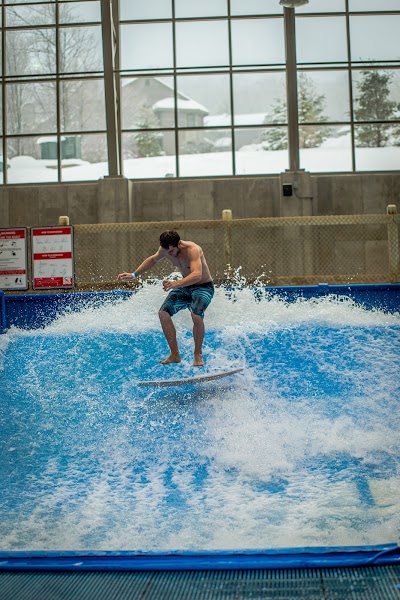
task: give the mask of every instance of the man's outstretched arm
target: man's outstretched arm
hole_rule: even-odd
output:
[[[129,279],[134,279],[149,270],[156,265],[156,264],[162,257],[159,250],[153,255],[145,259],[134,272],[126,272],[120,273],[117,277],[118,280]]]

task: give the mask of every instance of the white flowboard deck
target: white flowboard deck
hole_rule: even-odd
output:
[[[243,371],[243,368],[240,368],[232,370],[213,374],[208,374],[186,378],[184,379],[179,379],[144,381],[138,382],[138,386],[158,386],[162,387],[171,386],[178,386],[187,384],[198,383],[214,380],[229,376],[237,373]]]

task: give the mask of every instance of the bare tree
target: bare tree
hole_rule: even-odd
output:
[[[59,84],[54,77],[44,84],[37,81],[40,76],[84,74],[100,68],[99,45],[92,27],[75,25],[74,14],[69,4],[46,4],[23,6],[10,6],[13,2],[7,6],[7,25],[24,28],[6,31],[6,74],[15,76],[24,75],[30,77],[30,82],[25,84],[17,83],[8,85],[7,102],[8,119],[12,133],[17,135],[31,133],[38,130],[37,124],[39,120],[43,134],[55,131],[55,93],[59,93],[61,131],[79,131],[85,129],[88,118],[92,124],[96,122],[96,114],[103,111],[96,111],[96,96],[92,89],[88,91],[87,79],[79,79],[75,76],[67,80],[61,80]],[[13,150],[18,154],[23,149],[19,146],[24,143],[21,139]],[[56,33],[56,22],[61,24],[58,28]],[[30,128],[30,122],[36,125]]]

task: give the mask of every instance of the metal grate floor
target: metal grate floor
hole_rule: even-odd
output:
[[[208,571],[107,572],[82,572],[16,571],[0,572],[0,600],[107,600],[111,598],[118,600],[257,600],[263,599],[290,600],[400,600],[400,565],[353,568],[300,569]]]

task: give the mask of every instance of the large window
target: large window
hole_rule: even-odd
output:
[[[397,32],[400,25],[400,3],[396,0],[327,0],[317,9],[317,2],[310,0],[309,4],[296,11],[296,35],[298,70],[297,82],[298,92],[300,166],[312,172],[337,172],[398,170],[400,163],[400,49]]]
[[[2,3],[4,66],[2,81],[2,134],[2,157],[3,171],[1,177],[9,184],[22,183],[69,181],[96,179],[108,173],[104,93],[104,80],[100,1],[92,0],[81,2],[24,2],[20,0],[7,0]]]
[[[0,133],[2,146],[1,173],[4,183],[20,183],[95,180],[109,174],[136,179],[151,178],[262,175],[279,173],[293,166],[293,155],[297,156],[296,164],[310,172],[398,171],[400,163],[400,50],[397,33],[400,27],[400,5],[398,0],[315,0],[297,9],[283,9],[277,0],[111,0],[110,14],[100,0],[68,1],[3,0],[1,16],[3,60]],[[297,69],[287,69],[286,48],[288,32],[294,31]],[[288,114],[293,115],[293,91],[297,89],[297,123],[288,122]],[[106,41],[107,31],[114,31],[111,44]],[[294,17],[294,28],[286,27]]]
[[[284,28],[283,10],[277,0],[245,1],[210,0],[201,2],[190,0],[177,0],[173,2],[151,2],[144,5],[140,0],[120,0],[121,104],[123,173],[129,178],[156,177],[229,176],[233,175],[278,173],[288,167],[288,153],[273,142],[274,138],[287,131]],[[280,123],[270,116],[274,101],[283,102]]]

